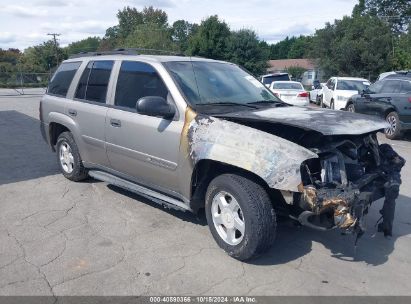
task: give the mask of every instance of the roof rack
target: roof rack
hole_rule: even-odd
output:
[[[69,57],[71,59],[76,58],[96,56],[111,55],[140,55],[143,53],[161,54],[168,55],[180,56],[184,56],[185,55],[181,53],[164,50],[151,49],[145,48],[118,48],[111,51],[107,51],[87,52],[81,52],[77,54],[74,54]]]

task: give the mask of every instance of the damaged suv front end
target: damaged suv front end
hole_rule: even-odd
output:
[[[196,61],[168,62],[166,66],[187,104],[184,125],[181,135],[180,149],[184,154],[186,179],[191,181],[190,188],[185,188],[184,195],[189,198],[191,210],[196,210],[205,207],[208,222],[212,233],[219,245],[231,255],[241,259],[245,259],[268,248],[275,235],[276,214],[286,215],[309,227],[320,230],[340,229],[347,233],[357,234],[357,240],[365,231],[364,218],[373,202],[385,196],[384,206],[381,212],[383,221],[378,228],[386,235],[391,235],[396,200],[399,190],[401,169],[405,162],[389,145],[378,143],[377,133],[387,128],[386,122],[380,119],[354,113],[288,105],[275,96],[253,77],[235,65],[222,62]],[[251,217],[253,226],[261,225],[248,231],[244,227],[247,223],[247,216]],[[239,240],[235,245],[227,239],[230,231],[232,239]],[[239,220],[238,228],[233,228],[232,218]],[[253,211],[264,210],[260,215],[253,217]],[[258,204],[253,210],[243,211]],[[232,200],[237,207],[230,208]]]
[[[383,221],[378,228],[386,235],[391,235],[396,200],[401,182],[400,172],[405,162],[388,144],[378,144],[377,133],[386,127],[385,122],[356,114],[337,111],[291,107],[290,106],[252,111],[246,111],[217,115],[217,117],[260,131],[262,136],[274,135],[280,140],[287,140],[289,147],[280,151],[276,145],[270,144],[267,148],[274,155],[281,155],[288,168],[292,168],[299,156],[307,158],[300,163],[300,170],[282,170],[277,167],[270,167],[270,173],[252,171],[266,180],[270,187],[280,190],[287,206],[289,216],[304,225],[319,230],[341,229],[347,233],[355,233],[358,239],[365,231],[365,217],[372,202],[385,197],[384,207],[381,211]],[[275,175],[283,181],[300,181],[295,191],[292,184],[273,184],[270,175]],[[267,142],[258,142],[258,136],[253,135],[255,146],[267,146]],[[253,149],[258,155],[263,148]],[[302,149],[311,153],[302,153]],[[248,134],[244,129],[241,134]]]
[[[405,161],[387,144],[379,145],[375,133],[363,135],[325,145],[319,148],[311,148],[318,154],[319,158],[305,161],[301,166],[302,180],[301,191],[295,198],[303,212],[298,215],[298,220],[303,224],[321,230],[339,228],[349,232],[356,233],[358,238],[364,233],[365,229],[364,217],[367,213],[371,203],[385,196],[385,210],[382,214],[384,220],[381,227],[386,236],[392,234],[393,209],[399,192],[400,178],[400,171]]]

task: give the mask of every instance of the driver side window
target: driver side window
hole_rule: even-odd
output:
[[[136,111],[136,103],[140,98],[150,96],[157,96],[162,97],[167,100],[168,90],[166,86],[157,72],[151,65],[142,62],[132,61],[123,61],[120,70],[117,82],[115,97],[115,105],[121,108],[133,111]]]

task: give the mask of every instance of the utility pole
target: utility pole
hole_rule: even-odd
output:
[[[56,33],[50,33],[46,34],[49,36],[53,36],[53,38],[55,51],[56,63],[57,68],[59,64],[58,50],[57,43],[57,39],[55,38],[59,36],[62,34]]]

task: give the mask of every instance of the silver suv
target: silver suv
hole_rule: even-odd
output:
[[[388,125],[382,120],[353,113],[290,106],[277,98],[260,82],[241,68],[231,63],[191,57],[134,55],[120,52],[84,54],[63,62],[51,80],[46,94],[40,104],[41,132],[56,154],[63,175],[73,181],[81,181],[89,176],[137,193],[165,206],[195,212],[204,208],[210,230],[218,245],[231,256],[241,260],[246,260],[267,250],[274,243],[277,215],[284,215],[317,230],[341,229],[361,236],[365,228],[363,219],[373,201],[386,196],[380,228],[387,236],[391,233],[395,200],[398,195],[400,181],[399,174],[404,161],[387,145],[378,145],[376,134]]]

